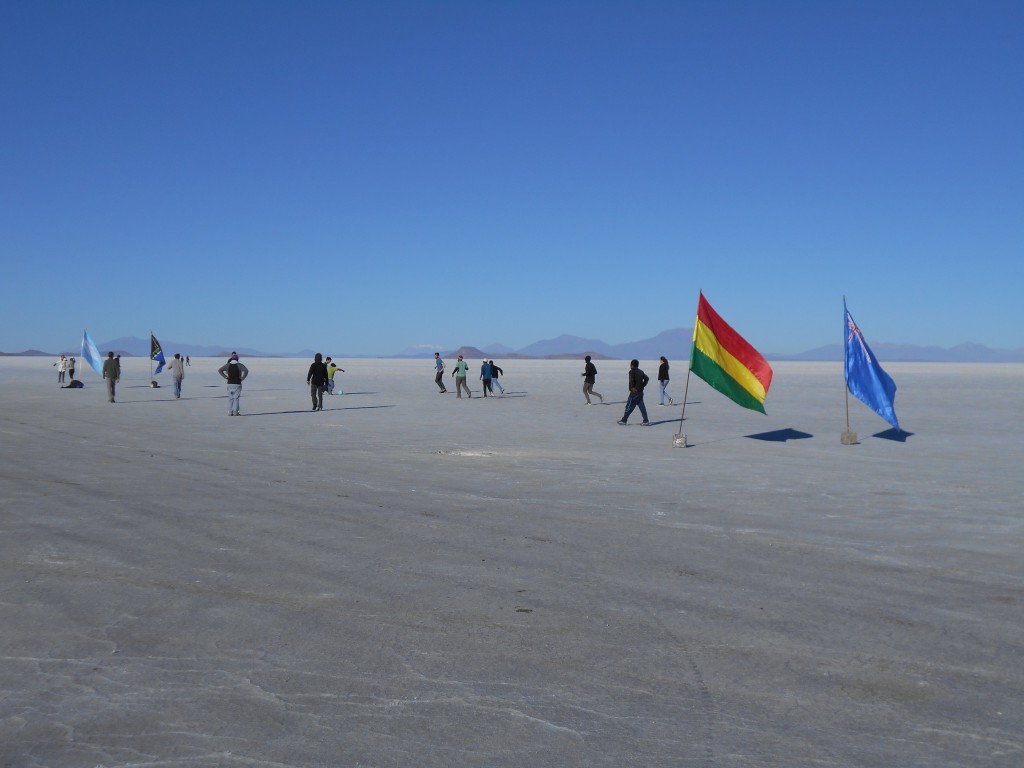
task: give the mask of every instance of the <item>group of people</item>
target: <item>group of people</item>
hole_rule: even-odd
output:
[[[642,425],[650,425],[649,419],[644,401],[644,391],[650,379],[640,367],[637,358],[630,361],[628,380],[628,395],[624,412],[618,424],[627,425],[629,416],[638,408],[643,419]],[[597,371],[590,355],[584,357],[585,368],[581,375],[584,379],[583,392],[587,406],[592,404],[591,395],[598,397],[603,404],[603,395],[593,390],[596,381]],[[670,364],[665,356],[661,356],[658,375],[660,394],[659,406],[664,406],[666,399],[671,407],[675,401],[668,395],[667,390],[670,380],[669,372]]]
[[[482,383],[483,397],[494,397],[494,390],[495,386],[502,395],[506,394],[500,382],[500,376],[504,374],[503,369],[496,365],[494,361],[485,359],[481,365],[479,378]],[[460,353],[451,374],[455,381],[457,398],[461,399],[463,390],[470,399],[473,395],[467,383],[469,364]],[[435,352],[435,382],[439,389],[439,394],[446,394],[447,390],[443,378],[446,366],[439,353]]]
[[[83,384],[75,379],[75,375],[76,361],[74,357],[67,357],[63,353],[53,365],[58,368],[58,384],[63,385],[63,388],[81,388]],[[66,375],[69,383],[65,384]]]
[[[618,423],[624,426],[635,409],[639,409],[645,426],[650,424],[644,400],[644,391],[650,379],[639,366],[639,360],[633,359],[630,363],[628,383],[629,392],[623,416]],[[483,384],[483,397],[493,396],[493,387],[497,387],[500,392],[505,394],[498,378],[505,372],[492,361],[486,359],[481,363],[480,378]],[[583,394],[587,405],[592,405],[592,395],[604,403],[603,395],[594,390],[598,371],[589,354],[584,357],[585,367],[581,375],[583,379]],[[463,390],[470,399],[472,395],[467,383],[469,364],[460,353],[451,373],[455,380],[457,397],[461,399]],[[665,356],[661,356],[658,375],[660,394],[659,406],[673,405],[674,401],[668,393],[670,363]],[[439,353],[435,351],[435,382],[441,394],[448,393],[443,378],[446,366]]]
[[[307,374],[306,382],[310,387],[313,411],[323,411],[323,396],[325,392],[329,395],[333,395],[335,387],[335,373],[345,371],[336,365],[328,355],[325,360],[321,353],[316,353]]]
[[[323,411],[323,394],[335,395],[335,373],[345,371],[336,365],[329,356],[324,358],[321,353],[316,353],[307,373],[306,382],[310,389],[313,411]],[[645,426],[650,424],[644,398],[644,391],[650,380],[640,367],[637,358],[630,361],[628,380],[629,391],[623,416],[617,423],[625,425],[634,410],[639,409]],[[249,373],[248,368],[240,362],[237,352],[232,352],[227,361],[217,372],[225,379],[228,387],[229,416],[239,416],[242,383]],[[494,397],[494,387],[504,396],[504,390],[499,379],[505,372],[491,360],[485,359],[481,364],[479,378],[482,383],[483,397]],[[120,356],[111,351],[102,365],[102,375],[106,385],[109,403],[115,402],[115,389],[120,377]],[[603,395],[594,390],[598,371],[589,354],[584,357],[583,394],[587,405],[593,405],[592,396],[604,402]],[[450,375],[455,379],[457,397],[461,399],[463,390],[470,399],[472,393],[467,383],[469,364],[460,353]],[[174,384],[174,397],[180,399],[185,370],[191,361],[176,353],[168,365]],[[659,406],[673,405],[674,401],[667,391],[670,380],[668,359],[661,355],[658,376],[660,395]],[[72,382],[66,386],[82,386],[74,380],[75,359],[62,354],[54,364],[58,369],[58,383],[63,384],[67,372]],[[439,353],[435,352],[435,382],[441,394],[448,393],[443,377],[447,366]]]

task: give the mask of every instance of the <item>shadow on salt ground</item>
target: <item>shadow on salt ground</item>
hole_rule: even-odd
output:
[[[882,432],[874,434],[873,437],[904,443],[906,442],[908,438],[914,434],[909,432],[898,430],[894,428],[891,428]]]
[[[765,441],[780,442],[785,442],[791,440],[805,439],[812,438],[812,434],[789,428],[777,430],[757,434],[747,435],[746,438]]]
[[[179,402],[190,400],[217,399],[226,399],[228,395],[205,395],[207,396],[183,395],[180,399],[174,397],[172,388],[161,388],[169,390],[166,396],[155,399],[139,400],[128,400],[118,397],[117,404],[122,404],[126,405],[133,404],[147,404]]]
[[[294,414],[310,414],[317,413],[309,409],[303,409],[299,410],[292,410],[272,412],[258,412],[239,414],[245,417]],[[325,407],[322,412],[335,412],[359,410],[364,410],[392,408],[397,406],[391,405],[359,406],[332,408]]]

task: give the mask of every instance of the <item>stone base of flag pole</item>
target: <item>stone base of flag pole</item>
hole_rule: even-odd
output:
[[[683,448],[687,447],[687,435],[682,433],[673,435],[673,446],[679,448]]]
[[[841,445],[854,445],[858,443],[858,438],[857,433],[847,430],[841,433]]]

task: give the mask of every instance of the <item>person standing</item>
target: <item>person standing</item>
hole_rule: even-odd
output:
[[[638,359],[633,359],[630,364],[630,368],[628,380],[629,394],[623,416],[618,423],[622,425],[626,425],[629,417],[635,408],[639,408],[643,419],[643,425],[650,425],[643,398],[644,389],[649,382],[649,378],[639,367]]]
[[[57,361],[52,365],[58,367],[58,384],[62,384],[65,379],[65,375],[67,368],[67,359],[63,353],[62,353]]]
[[[458,360],[453,369],[452,376],[455,378],[457,398],[461,399],[463,388],[466,391],[467,397],[471,398],[472,394],[466,382],[469,364],[463,359],[463,355],[459,355]]]
[[[104,362],[102,368],[102,375],[106,385],[108,397],[108,402],[115,403],[115,390],[119,375],[118,364],[114,357],[114,352],[108,352],[108,357]]]
[[[488,360],[492,370],[492,387],[497,387],[502,396],[504,395],[504,390],[499,380],[500,375],[503,375],[503,370],[495,364],[493,360]],[[492,390],[492,397],[493,395],[493,388]]]
[[[185,365],[188,367],[190,367],[190,358],[187,354],[185,357]]]
[[[585,371],[580,375],[584,377],[583,388],[583,392],[587,405],[592,404],[590,397],[592,395],[598,397],[603,404],[603,395],[593,390],[596,379],[597,371],[596,367],[591,361],[591,356],[587,355],[585,358]]]
[[[314,362],[310,365],[306,381],[309,386],[312,400],[312,411],[322,411],[323,403],[323,395],[326,385],[328,377],[327,365],[323,361],[321,353],[315,353]]]
[[[670,406],[674,404],[673,400],[667,393],[667,387],[670,381],[669,372],[669,362],[665,356],[661,356],[658,374],[658,378],[660,391],[660,399],[659,406],[664,406],[666,398]]]
[[[247,376],[249,372],[246,366],[240,363],[236,355],[218,369],[218,373],[226,380],[229,400],[229,416],[240,416],[240,398],[242,390],[242,382]]]
[[[75,372],[76,362],[74,357],[70,357],[68,363],[68,373],[69,377],[72,382],[75,380]]]
[[[185,374],[183,361],[179,353],[175,353],[174,358],[169,362],[167,367],[172,375],[174,386],[174,397],[180,400],[183,379]]]
[[[435,352],[435,382],[438,387],[441,394],[447,393],[447,390],[443,381],[443,375],[445,368],[445,364],[439,353],[440,352]]]
[[[332,362],[332,357],[327,357],[325,361],[327,365],[327,392],[330,396],[334,394],[335,381],[334,380],[335,373],[339,371],[344,373],[345,371]]]
[[[480,380],[482,381],[483,395],[486,398],[490,392],[493,397],[492,382],[492,370],[489,363],[486,359],[482,362],[481,367]]]

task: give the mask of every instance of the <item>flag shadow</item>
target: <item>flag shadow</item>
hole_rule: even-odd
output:
[[[300,410],[292,410],[272,412],[254,412],[239,415],[246,417],[295,414],[311,414],[316,413],[310,409],[302,409]],[[366,410],[388,408],[392,408],[397,406],[393,405],[359,406],[332,408],[325,407],[322,412],[336,412],[358,410]]]
[[[908,438],[914,434],[909,432],[898,430],[894,428],[890,428],[890,429],[874,434],[873,437],[904,443],[906,442]]]
[[[786,442],[790,440],[807,439],[814,435],[790,428],[777,430],[745,436],[750,439],[775,442]]]

